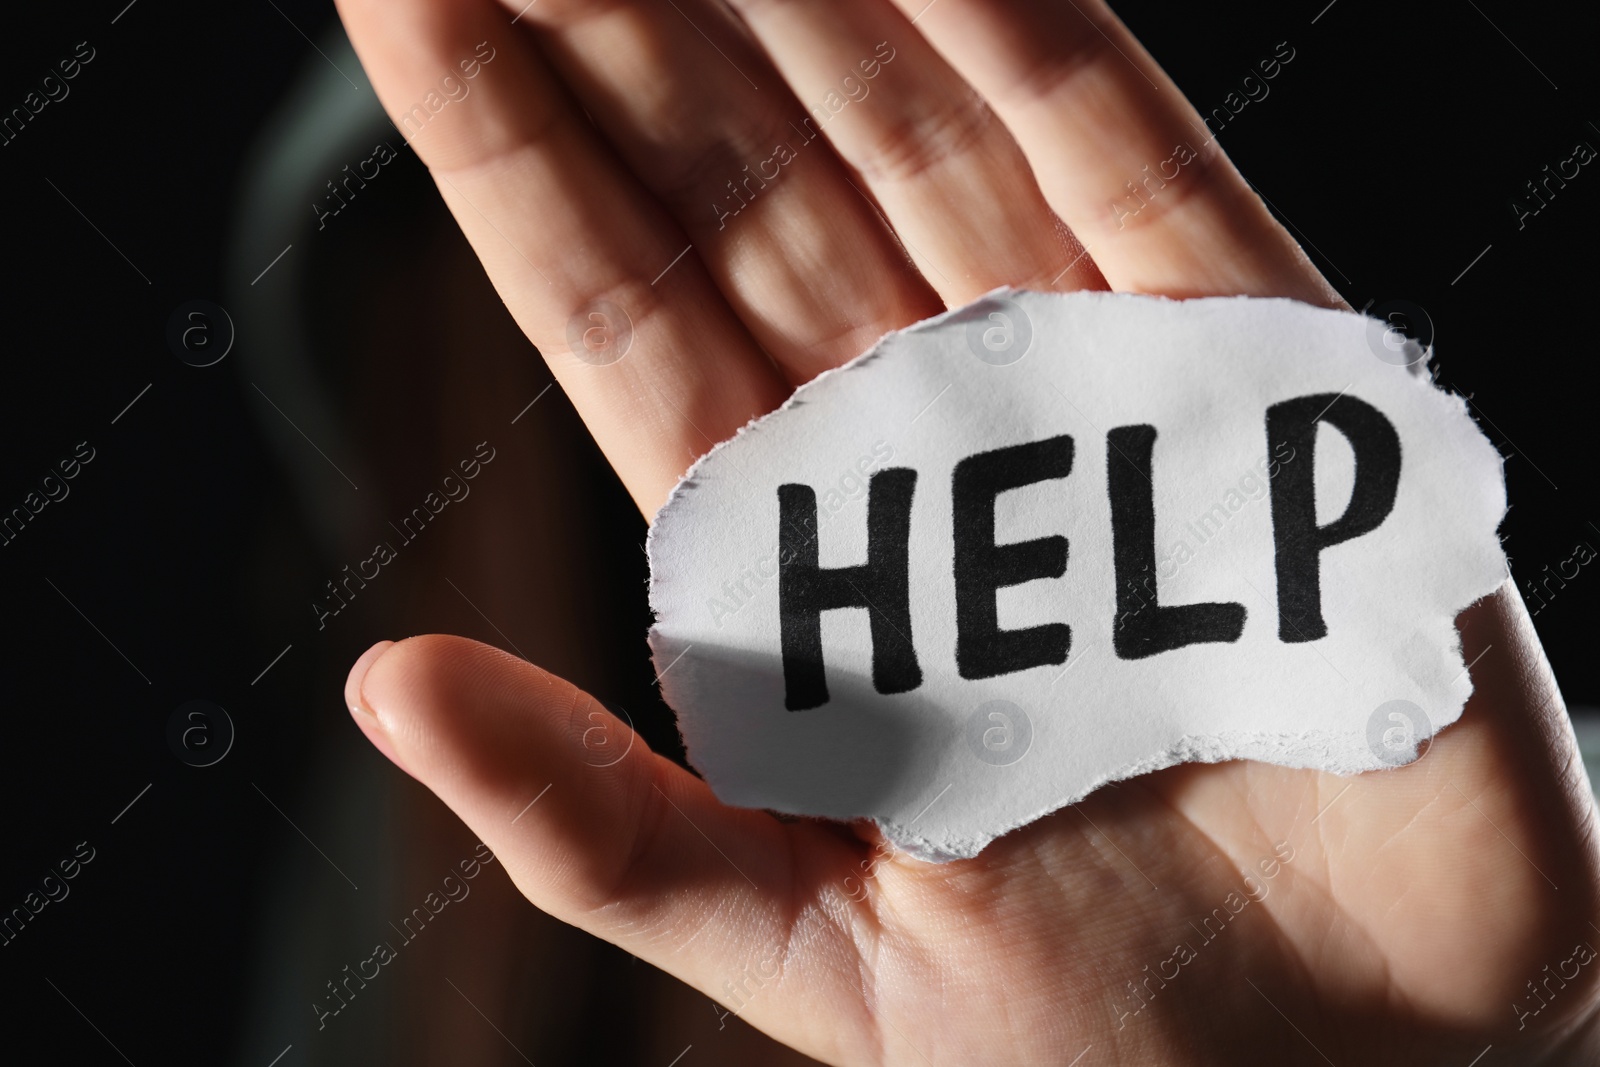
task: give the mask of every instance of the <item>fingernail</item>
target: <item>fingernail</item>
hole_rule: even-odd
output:
[[[398,756],[388,732],[372,709],[366,706],[362,696],[362,683],[371,666],[395,641],[384,640],[369,648],[354,664],[348,676],[345,688],[346,703],[355,722],[371,743],[388,759],[402,770],[407,770]]]

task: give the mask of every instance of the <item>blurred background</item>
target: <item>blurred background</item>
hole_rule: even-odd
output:
[[[674,979],[535,912],[489,863],[458,901],[406,923],[477,844],[451,813],[372,749],[351,724],[340,691],[349,663],[375,640],[437,630],[465,634],[526,655],[623,710],[659,751],[678,751],[671,715],[656,698],[645,644],[644,523],[491,289],[418,162],[380,110],[328,4],[309,0],[96,0],[9,13],[0,48],[0,166],[6,257],[0,428],[0,601],[5,611],[0,968],[7,1039],[70,1063],[413,1064],[800,1062]],[[1435,344],[1443,382],[1463,395],[1505,458],[1512,507],[1501,534],[1590,756],[1600,744],[1588,712],[1600,699],[1592,620],[1600,601],[1600,508],[1595,508],[1592,254],[1600,225],[1600,163],[1551,179],[1580,143],[1600,150],[1591,13],[1487,0],[1405,7],[1366,0],[1117,6],[1204,114],[1217,112],[1226,149],[1345,298]],[[491,453],[478,478],[419,535],[390,532],[462,460]],[[1242,80],[1285,45],[1293,54],[1261,98],[1240,105]],[[344,584],[377,540],[402,545],[374,581]],[[376,979],[351,981],[381,942],[394,950]],[[355,196],[331,197],[328,185],[357,170],[368,177]],[[71,881],[43,879],[75,861]]]

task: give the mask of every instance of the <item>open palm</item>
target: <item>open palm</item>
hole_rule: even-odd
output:
[[[533,903],[672,972],[787,1044],[835,1063],[1446,1063],[1581,1062],[1600,1018],[1597,905],[1600,888],[1591,799],[1565,712],[1522,605],[1510,584],[1459,620],[1476,690],[1463,715],[1414,766],[1350,779],[1243,762],[1176,768],[1120,784],[998,840],[975,859],[934,866],[897,855],[869,831],[721,806],[702,782],[646,748],[592,698],[524,661],[462,638],[424,637],[374,647],[354,668],[346,695],[363,729],[388,756],[435,791],[489,844]],[[1343,305],[1221,152],[1194,110],[1116,17],[1092,0],[535,0],[340,0],[347,28],[385,106],[425,162],[512,314],[542,353],[645,515],[654,514],[689,463],[819,372],[854,357],[879,337],[1002,285],[1042,290],[1107,288],[1180,297],[1243,294]],[[1260,64],[1263,78],[1294,57],[1281,51]]]

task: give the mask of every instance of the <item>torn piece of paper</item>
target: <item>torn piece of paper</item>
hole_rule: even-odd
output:
[[[754,422],[694,465],[658,516],[649,538],[654,663],[694,764],[725,803],[835,818],[872,817],[898,846],[930,859],[973,856],[993,838],[1081,798],[1102,784],[1187,761],[1254,760],[1348,774],[1410,762],[1428,736],[1457,719],[1471,688],[1453,621],[1458,611],[1495,590],[1508,573],[1496,530],[1505,510],[1501,459],[1456,398],[1433,386],[1420,348],[1401,361],[1382,322],[1280,299],[1167,299],[1098,293],[1040,294],[1005,290],[885,338],[864,356],[801,387],[782,409]]]

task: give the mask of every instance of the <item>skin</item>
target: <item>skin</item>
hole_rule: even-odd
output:
[[[1462,715],[1413,766],[1349,778],[1246,762],[1176,768],[1119,784],[998,840],[975,859],[933,866],[896,854],[864,828],[723,807],[700,780],[650,751],[592,698],[537,666],[467,639],[433,635],[375,646],[353,667],[345,694],[359,726],[391,760],[433,790],[492,848],[523,894],[538,907],[663,968],[793,1048],[830,1063],[1239,1063],[1430,1064],[1589,1062],[1600,1043],[1600,964],[1573,963],[1578,943],[1600,944],[1595,809],[1561,698],[1520,599],[1510,583],[1457,620],[1475,690]],[[1003,284],[1039,289],[1107,288],[1180,297],[1247,294],[1345,306],[1234,170],[1175,86],[1103,4],[1001,0],[765,0],[538,0],[340,0],[341,14],[378,94],[429,169],[506,305],[542,354],[645,515],[654,514],[689,463],[818,372],[853,357],[881,335]],[[568,332],[601,298],[632,320],[627,356],[602,367],[572,354]],[[1172,159],[1177,145],[1194,153],[1131,214],[1126,184]],[[437,105],[476,55],[469,95]],[[822,136],[802,138],[808,106],[827,108]],[[778,176],[730,194],[747,165]]]

